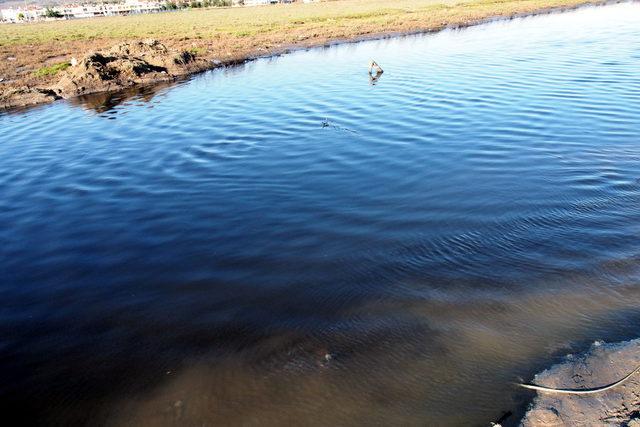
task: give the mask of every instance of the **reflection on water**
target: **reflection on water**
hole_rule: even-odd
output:
[[[383,73],[381,72],[373,74],[370,73],[369,75],[369,79],[370,85],[376,85],[382,76]]]
[[[639,4],[623,4],[440,33],[310,50],[207,73],[182,83],[86,97],[0,117],[0,408],[7,418],[17,413],[25,425],[484,425],[513,410],[506,424],[515,424],[532,395],[512,385],[596,339],[615,340],[637,337],[640,317],[640,149]],[[366,67],[372,55],[385,67],[384,77],[370,85]]]
[[[95,111],[97,113],[108,113],[123,104],[133,102],[140,104],[152,102],[156,95],[160,94],[180,83],[174,82],[162,82],[154,85],[128,88],[117,92],[105,92],[85,95],[73,98],[68,101],[71,105]]]

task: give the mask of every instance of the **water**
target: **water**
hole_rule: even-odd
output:
[[[512,385],[597,339],[612,341],[640,336],[640,144],[640,4],[622,4],[489,24],[469,29],[316,49],[208,73],[177,85],[86,98],[0,116],[0,408],[5,417],[18,415],[24,424],[209,425],[484,425],[510,410],[514,424],[533,395]],[[365,67],[372,56],[386,71],[378,81],[370,83]]]

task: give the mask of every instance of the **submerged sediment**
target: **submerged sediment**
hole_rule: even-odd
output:
[[[590,425],[640,426],[640,374],[635,374],[622,384],[605,391],[588,395],[572,394],[562,394],[551,392],[539,392],[521,423],[521,427],[536,427]],[[594,343],[588,351],[581,355],[568,355],[564,361],[535,376],[533,383],[555,389],[592,389],[616,382],[630,373],[640,365],[640,339],[614,344]]]

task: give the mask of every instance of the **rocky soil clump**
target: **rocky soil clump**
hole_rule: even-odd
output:
[[[68,68],[58,74],[58,81],[46,87],[34,87],[24,86],[16,88],[6,88],[0,92],[0,108],[20,107],[50,102],[57,99],[66,98],[93,93],[119,90],[133,86],[174,80],[183,76],[211,68],[215,65],[190,51],[171,50],[157,40],[149,40],[121,43],[101,52],[91,52],[80,60],[72,59]]]
[[[61,98],[56,91],[51,89],[33,88],[26,86],[15,88],[8,88],[10,89],[0,91],[0,106],[5,105],[9,105],[12,107],[25,107],[50,102]]]
[[[155,40],[147,40],[131,43],[122,43],[105,52],[93,52],[67,69],[62,75],[57,85],[53,88],[59,96],[66,98],[83,94],[115,90],[141,84],[171,80],[206,68],[210,65],[207,61],[201,60],[188,51],[170,51],[161,43]]]

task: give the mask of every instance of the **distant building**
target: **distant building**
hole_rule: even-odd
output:
[[[67,19],[86,18],[104,16],[125,15],[135,13],[148,13],[160,11],[164,9],[165,1],[127,0],[117,3],[83,4],[74,3],[51,7],[51,10],[59,13],[63,18]],[[51,19],[46,17],[47,9],[39,6],[29,6],[25,7],[4,9],[0,10],[0,17],[3,22],[14,22],[31,21]]]
[[[167,0],[125,0],[115,3],[71,3],[51,7],[51,10],[59,13],[62,17],[56,19],[70,19],[87,18],[104,16],[125,15],[137,13],[150,13],[162,11],[166,9]],[[13,23],[31,21],[52,20],[57,18],[47,18],[47,8],[33,5],[31,6],[14,8],[0,9],[0,21],[7,23]],[[235,7],[246,6],[257,6],[281,3],[291,3],[297,1],[308,3],[320,0],[231,0],[231,5]],[[170,0],[179,5],[188,5],[191,0]]]
[[[164,7],[164,2],[154,1],[130,0],[125,0],[124,2],[118,3],[92,4],[71,4],[52,8],[68,19],[79,18],[84,18],[102,16],[127,15],[133,13],[147,13],[161,11]]]
[[[13,8],[0,10],[0,14],[3,21],[8,22],[34,21],[44,19],[46,13],[45,9],[35,6],[28,6],[25,8],[19,8],[15,9]]]
[[[281,1],[275,0],[232,0],[232,6],[245,6],[249,7],[254,6],[258,6],[272,4],[276,4],[280,2]]]
[[[272,4],[285,3],[293,3],[297,1],[301,1],[304,3],[308,3],[317,2],[320,0],[232,0],[232,6],[237,7],[245,6],[249,7],[254,6],[260,6]]]

